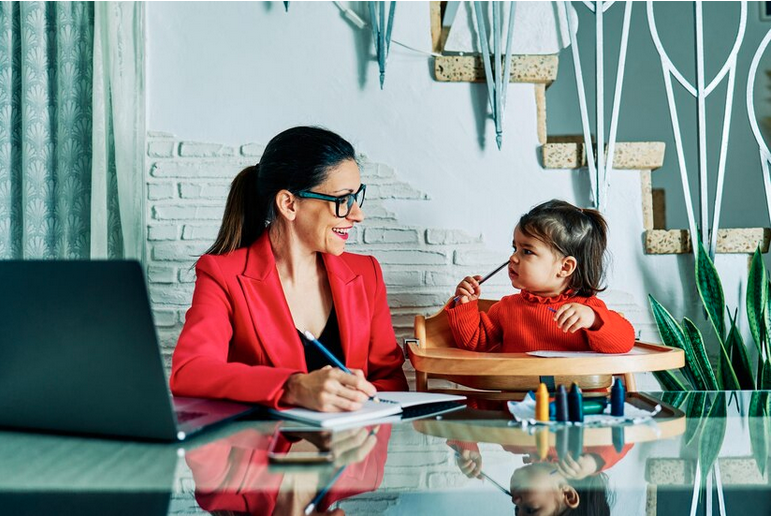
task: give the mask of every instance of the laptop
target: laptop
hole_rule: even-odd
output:
[[[169,392],[142,269],[137,261],[0,261],[0,427],[107,436],[145,440],[179,441],[210,426],[249,413],[255,406],[226,401],[171,397]]]

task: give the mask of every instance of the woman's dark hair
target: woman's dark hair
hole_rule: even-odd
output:
[[[278,192],[285,189],[293,193],[314,188],[325,181],[329,171],[347,160],[356,161],[354,149],[351,144],[337,134],[323,128],[302,126],[288,129],[275,136],[268,144],[258,164],[244,169],[233,180],[226,203],[222,222],[217,238],[206,254],[225,254],[242,247],[250,246],[276,218],[275,199]]]
[[[563,513],[563,516],[610,516],[614,496],[608,491],[608,477],[604,472],[599,474],[591,475],[580,481],[574,480],[569,481],[579,495],[579,505],[574,509],[569,509]]]
[[[578,295],[589,297],[604,290],[603,286],[605,253],[607,242],[607,222],[597,210],[583,209],[561,200],[552,200],[534,207],[519,220],[518,227],[523,234],[541,241],[564,256],[573,256],[577,262],[576,268],[569,281],[569,287]]]

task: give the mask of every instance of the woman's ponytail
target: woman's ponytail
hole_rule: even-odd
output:
[[[241,247],[248,246],[261,235],[265,228],[268,208],[264,199],[258,193],[259,164],[244,168],[233,180],[225,207],[221,226],[214,244],[204,253],[217,255],[229,253]]]

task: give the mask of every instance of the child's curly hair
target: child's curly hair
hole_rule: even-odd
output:
[[[555,199],[536,206],[520,218],[518,228],[525,235],[540,240],[557,252],[565,256],[573,256],[577,262],[576,269],[570,278],[569,287],[577,295],[590,297],[605,289],[602,285],[604,277],[605,253],[607,242],[607,222],[597,210],[579,208],[567,202]]]

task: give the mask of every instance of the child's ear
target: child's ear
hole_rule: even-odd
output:
[[[297,198],[289,190],[283,189],[278,192],[275,199],[276,207],[279,213],[284,216],[288,220],[292,221],[296,218],[297,212]]]
[[[565,505],[571,509],[575,509],[579,506],[580,500],[580,496],[574,487],[566,483],[561,486],[562,490],[562,495]]]
[[[577,260],[572,256],[568,256],[564,258],[563,257],[561,267],[559,273],[558,272],[559,277],[566,278],[571,276],[575,270],[577,266]]]

